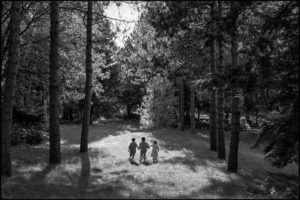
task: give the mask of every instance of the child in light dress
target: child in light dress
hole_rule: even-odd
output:
[[[152,146],[152,151],[151,155],[153,158],[153,163],[157,163],[158,154],[159,148],[157,144],[157,141],[154,141]]]
[[[138,147],[136,141],[135,143],[135,138],[132,138],[132,142],[130,144],[128,148],[128,152],[130,153],[130,158],[129,159],[133,160],[136,152],[136,148]]]

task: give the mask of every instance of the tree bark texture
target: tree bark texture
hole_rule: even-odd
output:
[[[84,111],[83,122],[82,126],[81,139],[80,152],[87,152],[88,150],[88,142],[89,122],[91,106],[92,85],[92,75],[93,71],[92,66],[92,15],[93,3],[92,1],[88,1],[87,22],[87,34],[86,55],[86,75],[85,96],[85,100]]]
[[[236,83],[235,83],[232,90],[232,95],[231,110],[232,114],[231,129],[231,135],[229,152],[228,163],[228,171],[235,172],[237,172],[238,168],[238,154],[239,136],[240,116],[239,99],[238,94],[237,87]],[[232,65],[232,69],[236,69],[238,66],[238,56],[237,47],[238,43],[237,38],[237,23],[238,15],[233,15],[232,21],[231,32],[230,30],[231,40],[231,47]],[[237,2],[231,2],[231,10],[235,11],[239,7],[234,5]]]
[[[189,127],[190,127],[190,110],[189,106],[190,98],[190,89],[189,87],[185,85],[184,88],[185,93],[184,97],[185,101],[184,99],[185,104],[184,104],[185,120],[185,125]]]
[[[182,127],[181,126],[181,117],[182,119],[181,110],[181,82],[179,78],[177,78],[177,82],[178,96],[178,128]]]
[[[218,112],[218,116],[217,121],[218,119],[218,126],[217,124],[218,130],[217,136],[218,144],[218,158],[221,159],[225,160],[226,153],[224,135],[224,95],[223,84],[219,84],[218,91],[218,99],[217,104]],[[219,33],[218,41],[219,53],[219,59],[218,74],[220,75],[224,74],[224,59],[223,54],[224,56],[223,43],[223,35],[222,22],[220,19],[222,16],[222,3],[220,0],[218,3],[218,11],[219,23],[218,25],[220,30]]]
[[[210,149],[213,151],[217,151],[217,117],[216,98],[216,92],[212,85],[211,84],[211,89],[210,108]],[[215,38],[212,34],[210,40],[210,47],[211,67],[211,75],[213,79],[215,76],[216,68],[215,49]],[[212,1],[211,4],[211,15],[212,25],[212,29],[214,29],[215,25],[214,27],[215,21],[214,23],[215,17],[215,1]]]
[[[180,121],[181,119],[180,125],[180,129],[183,130],[184,130],[185,124],[184,109],[185,105],[184,107],[185,103],[185,90],[184,85],[185,87],[184,80],[180,80],[180,104],[181,102],[180,107],[180,117],[181,115]]]
[[[194,89],[191,85],[190,94],[190,122],[191,134],[195,134],[195,96]]]
[[[49,160],[50,164],[60,163],[61,159],[60,144],[60,138],[59,115],[59,76],[58,72],[59,68],[58,59],[58,43],[59,37],[58,33],[59,25],[58,17],[59,17],[58,5],[58,1],[50,1],[50,17],[51,21],[50,30],[50,66],[49,87],[50,103],[49,112],[49,120],[50,142]]]
[[[17,68],[19,60],[19,51],[18,53],[19,45],[19,41],[20,23],[21,1],[12,1],[11,8],[11,19],[10,24],[11,22],[10,33],[8,39],[9,48],[8,55],[7,68],[6,70],[7,76],[4,87],[3,100],[1,107],[1,175],[4,175],[10,177],[12,173],[11,166],[11,158],[10,139],[12,131],[12,112],[14,104],[16,82],[16,78]]]

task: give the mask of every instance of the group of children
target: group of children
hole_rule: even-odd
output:
[[[130,158],[129,159],[133,160],[136,152],[136,148],[140,149],[140,162],[142,162],[142,158],[146,163],[146,153],[148,148],[152,147],[152,151],[151,155],[153,158],[153,163],[157,163],[158,154],[159,148],[157,144],[157,141],[153,141],[153,145],[148,146],[150,145],[144,140],[147,140],[143,137],[142,137],[141,141],[138,147],[137,143],[135,142],[135,138],[132,138],[132,141],[129,146],[128,150],[130,154]]]

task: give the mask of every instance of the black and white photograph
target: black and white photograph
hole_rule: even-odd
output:
[[[208,1],[1,1],[1,199],[299,199],[299,1]]]

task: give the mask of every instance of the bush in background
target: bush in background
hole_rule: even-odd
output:
[[[165,77],[159,74],[158,73],[147,85],[146,90],[146,94],[143,98],[142,103],[137,112],[140,114],[140,127],[144,129],[155,128],[163,126],[172,126],[176,125],[176,103],[177,103],[175,95],[175,89],[171,82]]]

